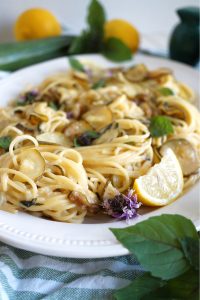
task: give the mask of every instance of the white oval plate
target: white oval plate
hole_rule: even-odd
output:
[[[67,257],[80,258],[95,258],[116,256],[128,254],[128,250],[118,243],[109,229],[111,227],[124,227],[128,225],[123,221],[116,221],[110,218],[103,216],[96,216],[92,219],[86,220],[84,224],[70,224],[47,220],[35,217],[25,213],[12,214],[6,212],[0,211],[0,240],[13,246],[42,254]],[[17,96],[22,90],[28,86],[33,86],[38,84],[47,77],[57,72],[67,71],[68,63],[66,57],[57,59],[35,65],[16,72],[0,82],[0,106],[6,105],[9,100]],[[143,208],[140,216],[130,224],[134,224],[150,217],[166,213],[173,214],[180,214],[192,220],[196,227],[200,226],[198,206],[199,192],[199,184],[197,184],[182,197],[173,203],[165,207],[154,209]],[[190,86],[197,92],[198,90],[198,72],[188,66],[168,60],[141,55],[136,55],[129,64],[142,63],[153,69],[159,67],[168,67],[174,70],[176,77]],[[97,55],[86,55],[77,57],[83,61],[89,60],[106,67],[116,65]]]

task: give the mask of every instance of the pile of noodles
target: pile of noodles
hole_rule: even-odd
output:
[[[13,138],[8,151],[0,150],[0,209],[12,212],[20,210],[25,210],[33,214],[50,217],[55,220],[78,223],[82,222],[86,214],[91,215],[98,211],[101,204],[106,185],[110,182],[121,194],[132,188],[135,179],[142,175],[146,174],[150,167],[159,161],[159,149],[166,141],[176,139],[186,139],[192,144],[200,158],[200,114],[193,104],[194,94],[190,88],[176,80],[169,69],[161,69],[150,71],[143,65],[139,65],[133,68],[125,69],[104,69],[94,66],[87,67],[85,73],[71,70],[64,74],[58,74],[46,80],[32,91],[25,91],[21,96],[6,107],[0,110],[0,137],[8,136]],[[157,115],[168,116],[173,126],[174,132],[168,135],[156,138],[151,137],[149,129],[149,121],[151,117]],[[75,140],[86,132],[98,132],[98,137],[94,139],[87,145],[76,145]],[[198,171],[184,177],[185,188],[194,184],[198,177]],[[173,95],[163,95],[159,92],[162,87],[168,88],[173,91]],[[94,84],[101,80],[105,81],[103,85],[96,89]]]

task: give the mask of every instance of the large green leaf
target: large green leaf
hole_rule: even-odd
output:
[[[158,278],[153,277],[148,273],[147,273],[142,276],[134,280],[131,284],[126,287],[119,290],[115,293],[115,296],[117,300],[137,300],[141,299],[146,295],[147,295],[151,292],[160,288],[166,284],[166,282]]]
[[[106,18],[104,9],[102,5],[96,0],[92,0],[88,8],[88,13],[87,20],[89,27],[90,25],[90,30],[101,31],[103,32],[104,25]]]
[[[153,290],[146,296],[142,298],[142,300],[157,299],[167,299],[165,300],[177,299],[198,300],[198,293],[199,279],[198,272],[194,271],[192,269],[180,276],[171,280],[169,280],[167,284],[155,290]]]
[[[124,288],[119,290],[115,294],[116,300],[159,300],[163,299],[168,300],[188,299],[197,300],[198,298],[198,272],[191,270],[176,278],[172,279],[167,282],[159,278],[153,277],[149,272],[140,277],[134,280],[131,284]]]
[[[189,237],[186,237],[180,241],[184,251],[185,255],[188,259],[190,263],[194,268],[194,269],[199,270],[199,240],[197,239],[193,239]]]
[[[112,37],[105,41],[104,45],[103,54],[109,59],[116,62],[121,62],[126,60],[130,60],[132,58],[132,54],[130,49],[120,40],[116,38]]]
[[[166,280],[174,278],[189,270],[190,264],[183,251],[180,240],[187,236],[197,240],[198,239],[198,235],[192,222],[184,217],[179,215],[160,215],[162,216],[152,217],[147,220],[132,226],[122,229],[111,229],[111,230],[119,241],[131,252],[135,254],[139,261],[146,270],[152,273],[152,275]]]

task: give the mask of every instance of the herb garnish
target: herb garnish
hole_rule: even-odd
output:
[[[151,118],[150,123],[149,129],[152,137],[159,137],[173,133],[173,127],[171,122],[170,119],[164,116],[156,116]]]
[[[40,206],[42,204],[40,203],[36,203],[37,199],[38,198],[34,198],[31,200],[23,200],[19,202],[24,206],[28,208],[34,205],[36,206]]]
[[[69,57],[69,61],[70,65],[73,69],[81,72],[85,72],[84,66],[79,62],[81,61],[79,61],[73,57]]]
[[[95,131],[86,131],[86,132],[79,136],[74,138],[74,146],[77,147],[82,146],[86,146],[91,145],[92,142],[100,136],[100,133],[99,133]]]
[[[83,30],[80,36],[76,37],[72,43],[69,50],[69,54],[97,53],[101,53],[111,60],[119,62],[120,61],[131,59],[132,55],[131,50],[119,39],[115,38],[111,38],[107,40],[104,40],[104,27],[106,20],[106,14],[103,7],[98,0],[91,0],[90,4],[88,8],[87,23],[87,29]]]
[[[56,111],[59,110],[59,104],[54,101],[50,101],[48,104],[48,106]]]
[[[3,136],[1,137],[0,138],[0,148],[5,149],[3,150],[8,151],[9,149],[10,144],[12,140],[13,139],[9,136]]]
[[[103,79],[101,79],[92,85],[92,89],[98,89],[104,87],[106,83],[105,79],[101,78]]]
[[[167,96],[174,95],[173,89],[172,91],[171,89],[167,87],[163,87],[159,89],[160,94],[164,96]]]
[[[144,275],[136,279],[128,286],[117,291],[115,294],[116,300],[126,300],[130,299],[164,299],[168,300],[175,299],[198,299],[199,257],[199,239],[198,234],[192,222],[188,219],[179,215],[168,215],[163,215],[150,218],[133,226],[121,229],[111,229],[115,236],[129,251],[135,255],[146,272]]]
[[[31,103],[35,102],[36,99],[38,95],[38,92],[33,90],[33,91],[26,92],[21,98],[21,99],[18,100],[16,104],[20,106],[24,106],[29,104],[33,104]]]
[[[137,199],[137,195],[135,194],[133,190],[129,190],[127,194],[126,195],[121,193],[119,193],[112,198],[108,199],[104,199],[103,203],[103,207],[106,213],[111,216],[118,219],[124,219],[128,221],[129,220],[134,218],[138,216],[137,211],[138,208],[140,207],[141,203],[138,203]]]

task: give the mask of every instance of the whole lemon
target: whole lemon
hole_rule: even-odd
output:
[[[140,39],[139,34],[136,28],[128,22],[124,20],[118,19],[112,19],[114,20],[107,21],[105,24],[104,31],[105,39],[107,39],[113,37],[120,39],[129,49],[131,49],[132,52],[136,52],[139,46]]]
[[[18,18],[15,24],[14,30],[15,36],[17,40],[27,40],[43,38],[52,36],[56,36],[61,34],[61,27],[58,21],[54,15],[52,13],[45,9],[38,8],[34,8],[26,11],[21,14]]]

